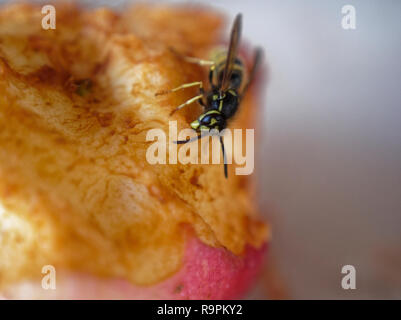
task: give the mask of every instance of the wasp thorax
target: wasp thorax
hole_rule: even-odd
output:
[[[209,109],[218,110],[227,120],[234,115],[238,108],[239,101],[238,96],[236,90],[230,89],[224,92],[220,92],[217,90],[208,95],[207,100],[207,105]]]

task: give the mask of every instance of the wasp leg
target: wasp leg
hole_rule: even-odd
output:
[[[175,112],[192,103],[198,100],[203,98],[203,94],[201,94],[199,95],[194,97],[188,100],[184,103],[180,105],[170,113],[170,116],[174,114]]]
[[[215,64],[215,62],[210,60],[205,60],[194,57],[185,56],[175,50],[174,48],[170,47],[170,51],[177,56],[189,63],[197,64],[201,66],[210,66]]]
[[[200,65],[201,66],[212,66],[216,63],[213,61],[209,60],[205,60],[193,57],[183,56],[182,57],[186,62]]]
[[[165,90],[157,92],[155,95],[155,96],[162,95],[178,91],[179,90],[195,86],[199,86],[199,89],[202,94],[203,92],[203,82],[201,81],[197,81],[195,82],[183,84],[175,88],[169,90]]]
[[[224,172],[225,178],[228,178],[227,161],[226,156],[224,145],[224,144],[222,136],[220,136],[220,141],[222,149],[224,165]]]

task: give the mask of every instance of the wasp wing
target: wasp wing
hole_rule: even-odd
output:
[[[223,73],[222,80],[220,86],[220,90],[223,91],[227,90],[228,88],[233,68],[237,54],[237,50],[240,38],[241,33],[242,19],[242,15],[238,14],[235,19],[231,32],[230,42],[226,60],[226,64]]]
[[[253,65],[250,71],[249,75],[248,80],[242,91],[241,96],[242,97],[243,97],[249,88],[250,85],[255,77],[256,74],[259,66],[263,57],[263,51],[261,48],[257,48],[255,52],[253,61]]]

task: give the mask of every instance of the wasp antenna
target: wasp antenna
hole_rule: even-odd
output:
[[[204,137],[209,136],[209,134],[204,135],[200,134],[198,136],[185,140],[172,141],[174,142],[172,143],[179,144],[184,144],[198,140]]]
[[[187,139],[189,140],[183,140],[173,141],[173,143],[178,144],[185,144],[192,141],[190,140],[192,139]]]
[[[224,165],[224,172],[225,178],[228,178],[228,174],[227,163],[226,155],[225,151],[224,144],[222,136],[220,136],[220,141],[222,149]]]

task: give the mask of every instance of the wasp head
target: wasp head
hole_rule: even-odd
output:
[[[198,131],[209,131],[213,129],[220,131],[224,129],[226,125],[225,117],[217,110],[209,110],[203,114],[199,116],[199,118],[191,123],[191,127],[195,130]]]

